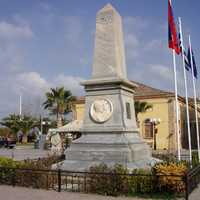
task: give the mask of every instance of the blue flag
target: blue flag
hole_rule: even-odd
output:
[[[183,55],[184,53],[183,57],[184,56],[185,67],[187,71],[190,71],[191,67],[190,63],[190,59],[189,61],[188,58],[186,51],[184,49]]]
[[[191,60],[190,49],[188,49],[188,57],[187,55],[188,59],[190,68],[192,69],[192,65],[193,63],[193,67],[194,77],[197,79],[198,74],[195,60],[193,50],[191,50],[192,54],[192,63],[191,65]]]
[[[185,66],[185,68],[188,72],[191,68],[190,63],[188,59],[188,56],[182,44],[181,40],[181,36],[180,31],[178,37],[179,41],[179,45],[181,54],[184,58]]]

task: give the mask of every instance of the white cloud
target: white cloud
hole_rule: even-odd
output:
[[[146,51],[150,51],[154,50],[154,51],[158,50],[161,51],[159,50],[164,49],[163,39],[162,41],[160,37],[159,39],[154,39],[150,41],[144,46],[144,50]]]
[[[19,74],[18,74],[16,78],[16,86],[15,86],[18,91],[24,93],[28,95],[35,96],[40,96],[44,95],[45,91],[47,91],[50,87],[49,83],[42,77],[41,76],[41,75],[36,72],[27,72]]]
[[[150,22],[139,17],[134,17],[126,16],[123,21],[124,21],[124,38],[126,50],[126,54],[127,60],[130,60],[131,62],[137,58],[138,60],[141,53],[141,49],[144,48],[143,42],[144,44],[144,42],[141,36],[145,31],[145,29],[147,29],[150,23]]]
[[[72,76],[68,76],[63,74],[55,75],[52,80],[48,79],[37,72],[31,71],[33,72],[22,72],[11,74],[7,74],[7,77],[0,76],[1,85],[0,90],[2,97],[0,103],[0,117],[5,116],[9,113],[19,112],[19,95],[22,94],[23,98],[23,112],[26,113],[37,115],[44,111],[41,110],[42,101],[43,103],[45,99],[45,93],[52,88],[64,86],[66,89],[71,91],[73,95],[77,96],[81,96],[84,92],[84,88],[80,84],[84,79],[80,77]]]
[[[7,21],[1,21],[0,24],[0,39],[9,40],[24,39],[28,39],[32,38],[34,34],[33,33],[31,29],[27,24],[25,25],[18,25],[6,22]]]
[[[167,44],[166,33],[163,29],[163,24],[157,25],[152,31],[152,22],[148,19],[143,19],[139,17],[131,17],[127,16],[124,20],[124,25],[126,54],[128,70],[128,75],[130,79],[135,80],[142,83],[142,82],[148,85],[151,85],[156,88],[173,91],[174,80],[173,71],[171,67],[170,53],[168,51]],[[178,85],[182,87],[182,83],[180,80]],[[181,76],[179,70],[177,73],[180,78]]]
[[[167,81],[172,81],[173,79],[173,72],[169,67],[162,65],[152,65],[148,66],[150,70],[152,73],[153,74],[159,77],[160,77],[160,78],[163,82],[164,80]]]
[[[0,59],[1,73],[15,73],[21,71],[24,66],[25,54],[23,47],[25,46],[25,41],[29,40],[33,38],[34,34],[27,20],[26,20],[18,15],[17,15],[13,17],[13,22],[1,21],[0,22],[0,44],[1,42],[0,49]]]
[[[11,73],[15,72],[19,72],[23,67],[23,62],[24,56],[22,50],[15,45],[14,44],[10,44],[6,43],[6,44],[0,46],[0,57],[1,73],[6,72],[11,72]]]
[[[137,37],[136,36],[136,35],[129,33],[125,33],[125,41],[126,51],[126,55],[128,59],[134,59],[138,56],[139,52],[138,51],[139,41]]]
[[[77,95],[78,96],[82,94],[83,94],[84,89],[83,88],[80,84],[84,79],[80,77],[69,76],[63,75],[65,74],[60,74],[50,81],[41,76],[39,73],[35,72],[25,72],[17,75],[15,81],[14,79],[13,90],[14,90],[19,94],[20,92],[31,97],[43,97],[48,90],[52,87],[54,88],[56,87],[60,87],[64,86],[65,88],[66,89],[71,91],[73,95]]]
[[[61,74],[57,76],[54,81],[54,85],[63,86],[67,89],[71,91],[72,93],[73,94],[79,96],[82,94],[83,94],[84,89],[83,88],[80,84],[84,79],[80,77],[68,76],[63,75],[65,74]]]

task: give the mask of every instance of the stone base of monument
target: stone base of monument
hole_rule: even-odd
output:
[[[125,167],[131,170],[138,168],[149,168],[155,164],[158,160],[151,157],[151,153],[150,149],[147,144],[144,143],[139,136],[138,133],[126,133],[98,134],[85,134],[80,138],[72,143],[71,147],[65,151],[66,156],[66,160],[59,164],[59,168],[63,170],[76,171],[88,171],[91,166],[98,165],[103,163],[109,166],[113,166],[116,164],[121,164]],[[54,169],[55,167],[58,165],[54,165]]]

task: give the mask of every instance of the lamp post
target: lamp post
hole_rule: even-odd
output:
[[[155,127],[159,124],[160,124],[161,121],[159,117],[158,119],[156,118],[151,118],[150,121],[152,125],[153,131],[153,149],[156,150],[157,148],[156,137],[158,130],[157,132],[157,127]]]
[[[41,116],[41,122],[40,126],[41,134],[43,134],[43,126],[46,125],[50,125],[52,123],[49,121],[43,121],[43,118]]]

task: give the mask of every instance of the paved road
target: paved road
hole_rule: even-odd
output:
[[[106,197],[98,195],[86,194],[77,193],[63,192],[59,193],[54,191],[49,191],[36,189],[24,188],[20,187],[4,186],[0,186],[0,199],[5,200],[143,200],[139,198],[134,198],[116,197]]]
[[[197,188],[190,194],[189,199],[190,200],[200,200],[200,183],[198,186],[198,188]]]
[[[40,157],[40,158],[45,157],[47,157],[50,153],[50,151],[43,150],[30,148],[26,148],[22,147],[24,148],[8,149],[4,148],[0,148],[0,157],[5,157],[12,158],[16,160],[20,160],[29,159],[27,158],[32,159],[36,159]]]

